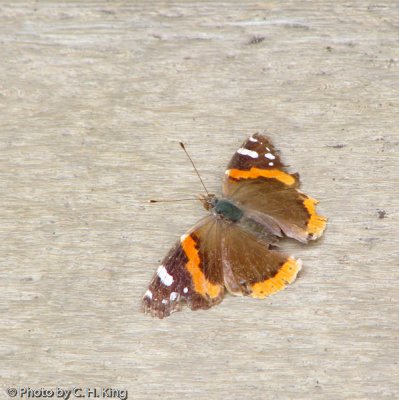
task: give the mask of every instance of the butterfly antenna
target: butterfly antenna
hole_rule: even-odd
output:
[[[199,199],[197,198],[185,198],[183,199],[159,199],[161,200],[151,199],[147,201],[150,203],[169,202],[187,201],[196,201]]]
[[[209,193],[198,171],[194,163],[186,149],[184,143],[180,141],[180,145],[186,154],[192,165],[196,173],[199,178],[202,185],[204,189],[208,196],[209,194]]]

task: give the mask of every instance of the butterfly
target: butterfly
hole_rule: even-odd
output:
[[[301,268],[301,261],[274,249],[280,237],[286,236],[305,243],[321,236],[328,220],[316,213],[316,200],[299,191],[300,182],[298,173],[290,174],[281,160],[278,152],[268,137],[257,133],[250,136],[241,146],[233,156],[227,167],[223,184],[223,197],[218,198],[213,194],[199,195],[204,208],[211,213],[202,219],[184,235],[180,239],[165,257],[154,275],[142,300],[143,311],[159,318],[163,318],[181,309],[184,302],[193,310],[209,308],[221,302],[226,292],[232,294],[262,299],[281,290],[294,281]]]

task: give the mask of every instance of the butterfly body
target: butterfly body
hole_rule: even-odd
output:
[[[142,303],[144,311],[161,318],[179,310],[183,301],[192,309],[206,309],[222,301],[226,290],[231,294],[263,298],[279,291],[294,280],[301,267],[301,261],[274,250],[272,246],[283,236],[288,236],[304,243],[317,238],[323,233],[327,219],[316,214],[315,206],[318,202],[299,191],[299,175],[288,173],[270,139],[260,134],[254,134],[247,139],[237,151],[228,165],[224,179],[223,196],[219,199],[214,194],[201,195],[199,199],[210,214],[201,220],[183,236],[162,261],[145,294]]]

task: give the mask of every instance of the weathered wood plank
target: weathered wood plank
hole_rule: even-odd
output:
[[[344,399],[390,399],[398,397],[398,220],[399,149],[397,24],[399,13],[396,2],[328,1],[298,2],[47,2],[2,2],[0,6],[1,213],[0,324],[0,374],[2,387],[125,387],[133,399],[165,398]],[[304,261],[304,270],[297,282],[284,292],[263,301],[227,297],[222,304],[206,312],[181,312],[161,322],[139,313],[138,303],[159,260],[178,236],[203,214],[200,204],[148,205],[148,198],[177,198],[201,192],[201,186],[176,142],[184,139],[210,190],[219,194],[225,164],[248,133],[267,130],[282,151],[283,159],[301,173],[304,191],[321,200],[319,210],[331,219],[324,239],[308,247],[285,242],[283,246]]]

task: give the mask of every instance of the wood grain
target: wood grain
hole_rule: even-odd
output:
[[[396,1],[290,1],[202,2],[102,2],[0,2],[0,109],[1,159],[0,186],[1,217],[0,230],[0,367],[1,387],[107,387],[128,389],[130,399],[176,398],[215,399],[393,399],[399,397],[398,349],[399,191],[398,7]],[[219,193],[225,165],[247,134],[267,131],[281,150],[283,159],[301,174],[304,191],[320,200],[319,212],[330,219],[324,238],[308,247],[286,241],[282,247],[303,260],[304,268],[298,280],[285,291],[263,301],[228,297],[218,306],[206,312],[182,311],[161,322],[139,313],[139,302],[160,259],[179,236],[204,213],[199,203],[147,204],[149,198],[179,198],[201,193],[201,187],[177,141],[184,141],[211,192]]]

